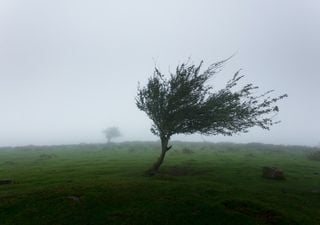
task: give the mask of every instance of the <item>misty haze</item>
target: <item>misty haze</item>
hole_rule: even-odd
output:
[[[81,1],[0,0],[0,225],[23,224],[234,224],[318,224],[320,212],[320,129],[318,116],[320,112],[320,78],[318,66],[320,57],[320,4],[317,0],[296,1],[213,0],[115,1]]]

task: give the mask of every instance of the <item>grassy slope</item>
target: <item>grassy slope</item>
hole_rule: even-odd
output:
[[[82,224],[91,225],[108,224],[195,224],[199,225],[212,224],[319,224],[320,218],[320,162],[308,160],[305,153],[312,150],[302,147],[289,147],[252,144],[248,145],[192,143],[175,143],[172,151],[168,154],[161,174],[154,177],[146,177],[142,175],[158,155],[158,145],[154,143],[125,143],[108,146],[100,145],[90,145],[47,147],[29,147],[10,149],[0,149],[0,179],[11,178],[16,182],[10,185],[0,185],[0,225],[27,224]],[[283,167],[287,179],[283,181],[266,180],[261,177],[261,166],[275,166]],[[194,153],[182,154],[182,148],[192,149]]]

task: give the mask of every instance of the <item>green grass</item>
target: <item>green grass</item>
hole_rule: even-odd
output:
[[[160,174],[153,177],[144,177],[144,171],[157,159],[159,152],[158,143],[146,143],[139,142],[108,145],[91,145],[6,148],[0,149],[0,179],[12,179],[14,184],[0,185],[0,225],[30,224],[53,225],[85,225],[126,224],[130,225],[175,224],[194,225],[217,224],[291,224],[320,225],[320,161],[309,160],[308,155],[316,149],[299,146],[281,146],[254,144],[241,145],[231,144],[187,143],[176,142],[166,158]],[[272,180],[262,179],[262,166],[278,166],[284,170],[286,180]]]

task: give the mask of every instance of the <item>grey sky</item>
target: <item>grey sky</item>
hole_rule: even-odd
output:
[[[277,94],[289,93],[289,97],[280,103],[280,111],[278,118],[283,122],[268,131],[253,128],[250,133],[231,137],[202,137],[206,140],[215,141],[255,142],[291,144],[316,145],[320,140],[319,66],[320,62],[320,2],[316,0],[257,0],[231,1],[197,0],[155,1],[151,0],[121,1],[90,0],[85,1],[57,0],[53,1],[35,0],[0,0],[0,145],[56,144],[105,141],[101,131],[109,126],[118,125],[124,134],[121,140],[156,140],[149,130],[151,123],[145,114],[136,108],[134,99],[139,80],[143,85],[152,73],[155,62],[164,73],[190,57],[196,63],[203,59],[206,65],[237,53],[213,83],[218,88],[240,68],[245,76],[245,81],[257,84],[262,92],[274,88]],[[202,141],[200,134],[190,136],[175,136],[173,139]]]

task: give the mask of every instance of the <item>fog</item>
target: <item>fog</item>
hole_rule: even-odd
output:
[[[278,95],[286,93],[290,96],[279,103],[280,113],[275,117],[283,122],[272,127],[270,131],[253,128],[249,133],[228,137],[218,136],[184,135],[174,136],[173,140],[204,141],[257,142],[280,144],[315,145],[320,142],[320,128],[319,124],[320,106],[319,102],[320,90],[319,60],[320,56],[320,3],[316,0],[270,0],[258,1],[254,0],[234,1],[195,0],[157,1],[144,0],[128,1],[108,1],[98,0],[84,1],[58,0],[54,1],[34,0],[0,0],[0,146],[68,144],[77,143],[106,142],[102,132],[108,126],[119,126],[123,136],[116,141],[151,140],[158,140],[150,131],[151,122],[145,114],[137,109],[135,102],[138,81],[145,85],[156,64],[162,72],[167,73],[189,58],[195,63],[205,60],[204,67],[216,61],[235,55],[225,66],[223,71],[211,82],[217,90],[240,68],[245,76],[244,82],[252,82],[260,87],[259,94],[273,88]]]

